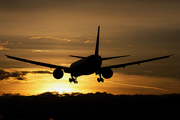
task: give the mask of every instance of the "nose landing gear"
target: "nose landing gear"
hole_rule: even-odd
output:
[[[99,74],[99,77],[101,78],[97,78],[97,81],[100,82],[104,82],[104,80],[101,76],[101,74]]]
[[[104,82],[104,79],[102,78],[97,78],[97,81],[100,82]]]
[[[72,75],[72,78],[69,78],[69,81],[70,83],[73,82],[77,84],[78,82],[75,77],[74,79]]]

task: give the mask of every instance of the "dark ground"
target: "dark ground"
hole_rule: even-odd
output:
[[[22,96],[18,94],[14,95],[10,94],[3,94],[0,98],[0,120],[50,120],[71,119],[77,119],[81,118],[86,119],[102,119],[106,118],[106,119],[137,118],[154,118],[158,119],[167,118],[173,118],[173,117],[177,119],[180,113],[180,94],[155,95],[115,95],[104,93],[98,93],[100,92],[95,93],[81,94],[82,93],[64,94],[62,95],[55,92],[47,92],[39,95],[33,96]]]

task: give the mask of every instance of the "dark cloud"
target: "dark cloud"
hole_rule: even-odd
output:
[[[24,0],[26,1],[22,0],[11,0],[3,1],[5,0],[0,0],[1,1],[0,8],[1,9],[9,11],[18,12],[22,12],[23,10],[28,11],[50,10],[65,9],[74,9],[73,6],[73,5],[76,6],[81,6],[83,1],[83,3],[89,3],[87,0],[86,2],[81,0],[65,0],[67,1],[61,0],[50,0],[52,1],[46,0],[30,0],[32,1]],[[83,5],[82,7],[84,8]]]
[[[165,0],[162,3],[161,0],[154,1],[146,0],[147,1],[139,0],[121,0],[123,1],[115,0],[90,0],[92,1],[84,0],[48,0],[32,0],[28,1],[20,0],[0,0],[0,18],[0,27],[1,25],[0,33],[4,35],[51,35],[68,35],[90,35],[90,33],[94,32],[94,28],[99,25],[107,27],[110,30],[114,30],[116,31],[114,27],[117,27],[118,31],[126,31],[128,26],[142,27],[145,26],[153,26],[157,24],[161,24],[161,26],[166,26],[169,24],[175,24],[175,26],[179,26],[179,19],[180,21],[179,12],[180,9],[178,5],[180,1],[174,0],[171,1]],[[88,31],[84,29],[88,27]],[[106,32],[111,34],[109,31]]]
[[[24,76],[27,75],[28,73],[35,74],[52,74],[52,72],[48,71],[11,71],[5,70],[1,68],[0,69],[0,80],[6,80],[10,78],[13,78],[19,80],[24,80],[28,79]]]
[[[163,0],[163,2],[160,0],[153,1],[151,0],[145,0],[147,1],[141,0],[135,0],[137,1],[131,0],[120,0],[122,1],[116,0],[110,0],[112,1],[106,0],[90,0],[92,1],[84,0],[50,0],[52,1],[46,0],[29,0],[31,1],[25,0],[0,0],[1,4],[0,3],[1,9],[4,8],[20,10],[31,10],[31,11],[35,9],[35,10],[40,9],[58,8],[72,8],[74,6],[79,6],[79,8],[84,8],[88,9],[91,5],[94,4],[94,9],[95,8],[101,7],[105,5],[104,9],[106,9],[109,5],[109,7],[113,7],[111,6],[114,5],[119,4],[117,5],[124,4],[131,4],[131,5],[135,4],[134,8],[135,7],[138,7],[136,6],[137,4],[141,5],[145,3],[155,3],[159,5],[159,4],[163,5],[164,4],[169,4],[175,2],[179,2],[179,0],[170,0],[172,1],[167,0]],[[90,6],[86,6],[84,5],[88,5],[89,4]],[[95,5],[96,2],[97,5]],[[120,7],[123,8],[123,7],[124,6]],[[102,6],[99,6],[100,5]]]

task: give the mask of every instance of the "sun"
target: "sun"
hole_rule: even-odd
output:
[[[51,92],[55,91],[61,93],[59,94],[65,93],[69,93],[73,92],[73,89],[65,85],[55,84],[50,85],[49,88],[48,86],[46,90]]]
[[[70,78],[69,77],[66,73],[61,81],[55,80],[51,80],[55,82],[47,84],[46,91],[52,91],[50,92],[55,91],[61,93],[59,94],[64,93],[70,93],[74,91],[74,90],[71,85],[72,84],[68,84],[70,83],[66,81]]]
[[[70,84],[68,80],[69,79],[69,75],[68,74],[64,74],[64,77],[60,80],[54,79],[52,75],[53,74],[37,74],[39,75],[35,74],[36,75],[32,74],[30,74],[26,77],[29,78],[28,81],[35,81],[26,85],[28,85],[29,86],[25,88],[27,88],[31,85],[30,84],[32,85],[31,90],[29,93],[30,94],[38,94],[46,92],[53,92],[55,91],[59,93],[59,94],[66,93],[71,93],[75,91],[76,91],[76,87],[75,89],[73,84],[72,86],[71,82]]]

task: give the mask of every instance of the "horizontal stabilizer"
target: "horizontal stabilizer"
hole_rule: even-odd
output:
[[[74,57],[79,58],[86,59],[86,57],[78,56],[73,55],[69,55],[70,57]]]
[[[102,58],[102,60],[107,60],[116,58],[127,57],[131,55],[125,55],[123,56],[118,56],[112,57]]]

